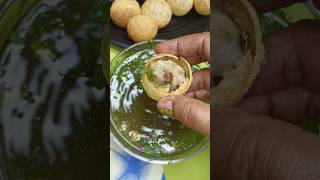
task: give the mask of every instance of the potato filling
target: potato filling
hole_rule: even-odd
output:
[[[224,76],[226,72],[231,71],[237,67],[241,62],[244,55],[240,43],[242,33],[235,23],[227,16],[219,12],[214,12],[212,16],[212,20],[215,25],[212,29],[213,33],[213,49],[215,53],[213,54],[214,64],[214,75]]]
[[[168,59],[161,59],[149,65],[147,75],[148,79],[154,83],[155,87],[159,88],[164,91],[169,92],[173,91],[179,88],[181,84],[183,84],[184,83],[186,79],[185,75],[185,71],[180,65],[175,62]]]

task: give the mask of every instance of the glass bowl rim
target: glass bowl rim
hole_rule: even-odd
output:
[[[128,154],[138,159],[148,163],[159,164],[172,164],[180,162],[191,158],[198,154],[204,150],[209,146],[210,142],[210,137],[204,136],[204,138],[207,138],[202,145],[199,145],[199,148],[195,150],[191,153],[185,156],[186,157],[181,157],[176,159],[168,160],[164,160],[150,159],[139,154],[134,152],[128,148],[123,145],[113,133],[111,129],[113,128],[116,129],[116,127],[114,127],[114,123],[111,120],[111,111],[110,113],[110,118],[111,124],[109,124],[113,127],[110,127],[110,136],[111,138],[116,144],[118,146]],[[150,41],[145,41],[137,43],[134,44],[128,47],[123,50],[110,61],[110,65],[116,61],[117,59],[130,50],[138,46],[152,42],[162,42],[166,40],[159,39],[155,39]]]

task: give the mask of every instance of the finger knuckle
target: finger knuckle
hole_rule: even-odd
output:
[[[186,126],[191,126],[193,125],[196,118],[196,107],[194,107],[192,102],[191,101],[187,101],[183,106],[183,110],[181,112],[180,118],[182,119]]]

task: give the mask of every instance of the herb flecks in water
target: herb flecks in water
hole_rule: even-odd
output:
[[[141,79],[140,79],[145,63],[156,54],[153,49],[143,49],[127,57],[115,69],[111,77],[111,110],[111,117],[114,124],[124,138],[131,143],[125,144],[128,148],[132,148],[132,152],[138,152],[145,157],[154,158],[170,159],[170,157],[176,156],[189,150],[200,143],[204,138],[203,136],[188,128],[181,128],[181,124],[178,122],[168,117],[173,113],[168,110],[164,110],[165,116],[157,110],[157,102],[148,97],[141,85]],[[153,71],[147,71],[147,77],[153,80],[157,80]],[[168,74],[165,75],[164,81],[167,83],[174,79]]]

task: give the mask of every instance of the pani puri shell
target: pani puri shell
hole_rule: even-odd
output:
[[[141,10],[143,15],[146,15],[152,18],[157,24],[159,29],[163,28],[169,24],[172,17],[172,13],[170,5],[164,0],[148,0],[142,5]]]
[[[158,30],[158,26],[154,20],[148,16],[144,15],[138,15],[130,19],[127,27],[127,31],[128,35],[133,41],[138,42],[147,41],[153,39],[154,39],[157,34]]]
[[[183,57],[179,57],[169,54],[158,54],[152,58],[146,63],[141,77],[142,85],[147,95],[151,98],[157,101],[162,98],[164,97],[173,96],[180,96],[185,94],[191,86],[193,78],[192,74],[192,70],[190,64]],[[164,90],[166,88],[157,87],[154,82],[152,82],[148,76],[147,70],[150,65],[155,62],[160,60],[164,60],[164,59],[168,60],[168,59],[176,63],[180,66],[182,67],[185,72],[185,80],[176,90],[170,91],[168,92]]]
[[[128,23],[131,18],[137,15],[141,14],[141,9],[139,3],[135,0],[115,0],[112,4],[110,10],[110,15],[113,22],[118,26],[122,28],[126,28]]]
[[[201,15],[206,16],[210,15],[210,0],[194,0],[194,7],[197,13]]]
[[[211,89],[211,101],[213,104],[213,106],[228,106],[226,107],[234,106],[241,102],[242,98],[248,91],[259,72],[262,64],[265,62],[265,51],[262,38],[262,32],[261,30],[258,16],[255,10],[251,4],[248,0],[222,0],[218,1],[215,1],[214,7],[217,7],[217,9],[213,9],[223,13],[233,20],[239,27],[242,32],[245,42],[242,47],[243,49],[244,56],[241,63],[234,69],[229,71],[225,73],[222,81],[218,85],[218,86]]]
[[[173,15],[178,16],[183,16],[185,15],[192,9],[193,5],[193,0],[167,0],[167,1],[171,8],[172,12]]]

